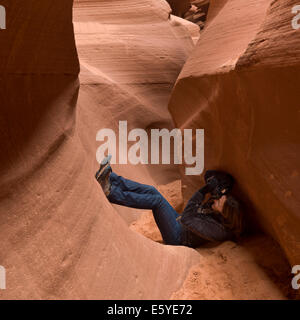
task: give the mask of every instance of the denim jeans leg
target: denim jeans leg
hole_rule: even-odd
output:
[[[159,229],[166,244],[179,245],[181,244],[182,225],[176,219],[179,215],[157,189],[151,186],[141,184],[124,178],[112,173],[110,177],[111,189],[108,199],[111,203],[139,209],[148,209],[153,211],[154,218]]]
[[[173,208],[165,198],[160,194],[157,199],[156,206],[152,209],[155,221],[162,235],[163,240],[166,244],[175,245],[182,245],[182,234],[183,230],[182,226],[180,222],[176,220],[179,216],[179,215]]]
[[[148,193],[153,194],[157,194],[157,190],[155,187],[148,185],[139,183],[125,178],[116,174],[117,173],[112,172],[110,175],[110,182],[112,185],[116,185],[123,190],[128,191],[130,191],[141,194]]]

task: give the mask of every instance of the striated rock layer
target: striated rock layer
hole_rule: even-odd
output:
[[[184,14],[184,18],[196,24],[202,29],[204,28],[208,12],[209,6],[209,0],[193,0],[195,1],[191,1],[191,8]]]
[[[182,128],[205,128],[205,169],[217,168],[227,170],[237,179],[241,197],[247,206],[255,212],[256,222],[275,237],[285,251],[291,264],[300,264],[300,239],[299,172],[300,149],[299,144],[299,116],[300,50],[299,31],[294,30],[291,25],[293,17],[291,10],[298,1],[286,0],[275,1],[257,0],[247,1],[233,0],[223,1],[215,0],[210,2],[207,26],[202,34],[195,50],[186,63],[180,75],[170,101],[169,108],[177,125]],[[184,177],[185,183],[194,187],[186,189],[189,196],[199,185],[199,177]]]
[[[124,1],[76,1],[74,5],[74,25],[77,49],[79,54],[81,69],[80,77],[81,87],[78,104],[78,130],[85,147],[89,146],[94,154],[90,161],[94,161],[96,151],[100,144],[96,139],[96,133],[103,128],[112,128],[118,134],[119,120],[128,120],[128,131],[134,128],[142,128],[148,130],[152,128],[173,128],[174,124],[168,109],[168,103],[173,86],[185,61],[194,48],[194,44],[186,26],[186,21],[179,18],[175,20],[169,16],[170,6],[164,1],[151,1],[141,2],[129,0],[125,5]],[[138,181],[145,181],[149,184],[166,184],[179,178],[178,166],[165,166],[153,165],[133,166],[129,163],[125,165],[113,165],[116,171]],[[118,211],[127,222],[131,222],[136,217],[136,211],[122,207],[118,207]]]
[[[125,212],[133,219],[131,211],[123,211],[109,203],[94,178],[94,173],[97,167],[95,156],[97,147],[96,134],[99,129],[106,127],[116,129],[119,120],[129,120],[129,126],[145,128],[173,125],[167,109],[167,104],[171,89],[186,58],[194,45],[186,29],[178,24],[174,25],[168,20],[170,8],[164,1],[153,0],[95,1],[77,1],[74,11],[76,38],[81,66],[81,87],[77,106],[79,83],[78,79],[79,63],[76,51],[72,21],[72,0],[20,1],[1,1],[7,8],[7,30],[0,31],[0,88],[1,104],[0,119],[1,123],[0,140],[1,159],[0,172],[0,264],[7,270],[7,289],[0,291],[0,299],[148,299],[167,298],[180,287],[190,267],[199,255],[189,248],[165,246],[150,240],[129,229]],[[163,176],[157,183],[167,183],[179,178],[175,167],[148,169],[128,166],[117,171],[142,182],[155,183],[155,178]]]

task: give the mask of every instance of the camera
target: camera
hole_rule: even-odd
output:
[[[209,191],[211,194],[213,199],[219,199],[224,195],[228,194],[231,190],[233,186],[234,182],[234,181],[233,177],[229,174],[221,171],[209,170],[205,173],[205,181]]]

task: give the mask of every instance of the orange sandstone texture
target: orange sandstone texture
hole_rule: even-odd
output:
[[[297,291],[291,288],[289,279],[290,268],[279,246],[269,238],[265,236],[257,236],[253,237],[248,237],[238,244],[229,241],[216,246],[198,248],[197,251],[201,254],[201,258],[198,264],[192,267],[186,280],[182,288],[173,294],[171,299],[182,299],[205,300],[215,299],[226,300],[238,299],[247,300],[254,300],[293,299],[300,299],[297,295]]]
[[[284,250],[291,264],[300,264],[300,220],[299,191],[300,183],[299,115],[300,51],[299,30],[292,29],[291,22],[293,17],[291,10],[297,1],[287,0],[271,1],[261,0],[249,1],[231,0],[225,1],[211,0],[207,23],[195,50],[186,63],[178,79],[169,104],[169,108],[178,127],[183,128],[205,128],[205,169],[217,168],[228,171],[237,179],[241,197],[248,208],[252,209],[251,214],[259,224],[276,239]],[[200,177],[183,177],[184,183],[192,187],[186,190],[185,199],[199,187]]]
[[[128,128],[173,128],[173,122],[167,108],[172,88],[184,63],[194,48],[190,33],[196,36],[196,27],[177,19],[169,19],[170,8],[166,2],[158,0],[138,0],[76,1],[73,12],[75,39],[72,22],[72,0],[14,1],[3,0],[1,4],[7,7],[7,30],[0,33],[0,74],[1,120],[0,141],[1,158],[0,171],[0,264],[7,269],[7,290],[0,290],[0,299],[167,299],[171,297],[182,298],[247,298],[246,291],[250,288],[252,297],[284,298],[272,284],[267,282],[263,270],[254,267],[250,258],[250,277],[254,282],[244,284],[240,292],[240,279],[247,281],[239,263],[249,258],[242,248],[230,254],[230,250],[236,248],[230,242],[217,249],[198,251],[182,247],[166,246],[146,238],[137,231],[159,242],[160,236],[148,213],[110,205],[94,178],[96,167],[95,154],[99,143],[95,141],[97,130],[104,128],[117,129],[119,120],[128,120]],[[182,204],[178,168],[174,166],[120,166],[113,166],[118,173],[144,183],[161,185],[160,190],[179,211]],[[226,257],[232,261],[224,278],[220,272],[215,283],[215,274]],[[234,288],[230,295],[228,281],[232,277]],[[195,273],[199,285],[189,284]],[[258,287],[254,281],[264,279],[264,286]],[[194,89],[192,85],[186,89],[188,94],[192,94]],[[211,13],[220,11],[213,6]],[[136,222],[138,216],[143,218]]]
[[[184,62],[193,47],[193,43],[187,31],[179,25],[174,26],[168,19],[170,8],[164,1],[80,1],[75,4],[74,15],[79,60],[76,52],[72,20],[72,0],[20,1],[1,1],[7,8],[7,30],[0,33],[0,61],[1,131],[0,148],[1,152],[0,179],[0,262],[7,270],[7,290],[0,290],[0,299],[152,299],[169,298],[172,292],[179,289],[189,269],[200,256],[190,248],[165,246],[150,240],[130,230],[125,218],[125,212],[134,221],[133,209],[123,212],[109,203],[94,178],[94,173],[97,167],[95,156],[98,145],[95,140],[97,131],[103,127],[116,128],[119,120],[127,120],[132,127],[147,128],[165,126],[172,128],[173,124],[167,109],[169,94]],[[178,178],[176,166],[151,168],[126,166],[117,171],[145,183],[168,183]],[[80,90],[78,77],[80,60],[81,65]]]
[[[118,134],[119,120],[128,120],[128,131],[134,128],[141,128],[148,131],[153,128],[165,128],[172,129],[174,125],[168,109],[168,103],[173,86],[184,63],[194,48],[193,40],[184,24],[169,18],[170,6],[164,1],[129,1],[74,1],[74,25],[76,44],[80,60],[81,69],[80,78],[81,88],[77,107],[78,117],[77,126],[84,148],[90,148],[92,152],[91,161],[95,163],[95,153],[100,144],[96,139],[96,133],[102,128],[111,128]],[[169,165],[147,165],[139,166],[129,164],[125,165],[114,165],[113,168],[117,173],[140,182],[157,185],[169,183],[179,178],[178,166]],[[131,223],[140,215],[139,211],[117,206],[118,211],[127,222]]]

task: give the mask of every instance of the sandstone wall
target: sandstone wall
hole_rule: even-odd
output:
[[[291,23],[293,16],[291,9],[298,2],[289,0],[271,1],[262,0],[248,1],[233,0],[223,1],[211,1],[207,27],[202,34],[195,50],[186,63],[180,75],[170,101],[169,108],[178,127],[185,128],[205,128],[205,169],[217,168],[227,170],[237,179],[241,197],[254,220],[276,238],[285,251],[291,264],[298,264],[300,260],[299,167],[300,152],[299,145],[299,109],[300,53],[299,30],[292,29]],[[192,186],[186,193],[186,198],[199,187],[200,177],[184,177],[186,185]]]
[[[7,270],[7,289],[0,292],[0,299],[82,299],[167,298],[179,288],[194,260],[198,255],[189,248],[165,246],[154,242],[130,230],[118,207],[112,207],[93,177],[98,165],[95,158],[97,131],[104,127],[116,128],[119,119],[131,120],[131,125],[146,128],[157,123],[173,125],[167,110],[168,96],[189,51],[194,46],[185,28],[172,26],[168,19],[170,8],[164,1],[97,1],[78,1],[74,10],[77,43],[81,65],[81,88],[77,105],[79,63],[76,51],[72,21],[72,0],[20,1],[1,1],[7,9],[7,29],[0,32],[0,85],[1,108],[0,151],[1,156],[0,175],[0,262]],[[144,167],[127,169],[121,168],[119,172],[143,182],[155,183],[155,176]],[[172,181],[177,174],[175,167],[164,169],[166,180]]]

